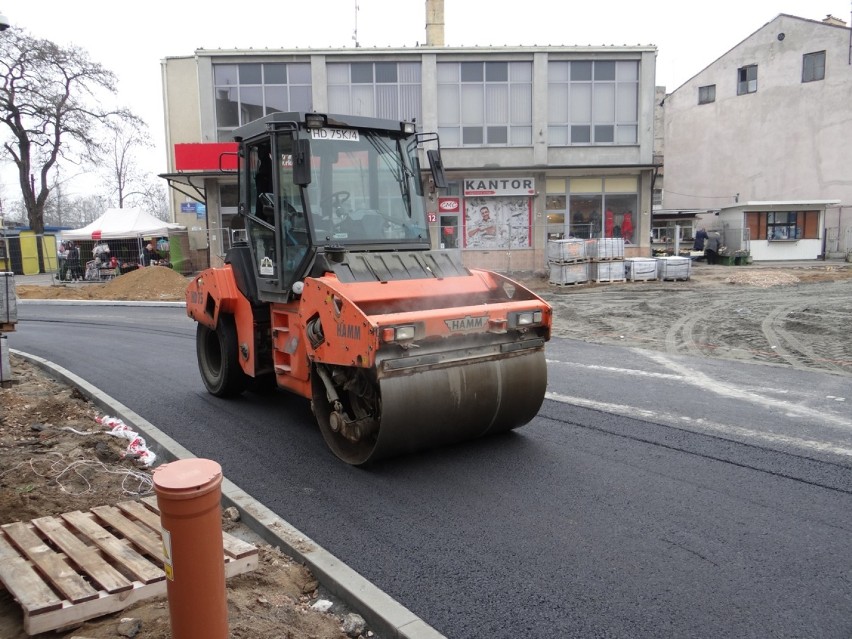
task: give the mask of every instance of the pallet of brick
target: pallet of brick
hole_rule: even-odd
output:
[[[598,282],[622,282],[626,281],[625,272],[625,262],[621,260],[613,261],[591,262],[591,276],[593,281]]]
[[[561,239],[559,240],[549,240],[547,246],[547,258],[548,262],[557,263],[570,263],[583,261],[587,260],[585,240],[579,239]]]
[[[658,265],[658,278],[661,280],[670,280],[675,281],[680,280],[685,281],[690,279],[692,261],[689,257],[669,256],[656,258]]]
[[[15,325],[18,321],[15,276],[13,272],[0,272],[0,331],[10,331],[15,330]]]
[[[586,254],[593,260],[619,260],[624,258],[624,238],[595,238],[586,240]]]
[[[625,259],[625,276],[630,281],[652,281],[658,279],[658,261],[654,258],[632,257]]]
[[[578,262],[570,264],[560,264],[552,263],[549,265],[550,269],[550,283],[554,285],[563,286],[575,285],[589,283],[590,265],[588,262]]]

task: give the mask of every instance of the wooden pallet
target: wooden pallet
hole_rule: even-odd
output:
[[[549,259],[548,264],[566,265],[583,263],[590,262],[590,258],[586,257],[564,257],[557,259]]]
[[[16,522],[0,526],[0,581],[23,608],[25,633],[32,635],[70,626],[96,617],[117,612],[141,600],[165,595],[167,590],[163,564],[160,519],[155,496],[136,501],[126,501],[113,506],[96,507],[87,512],[77,511],[35,519],[28,523]],[[229,577],[254,570],[258,564],[258,549],[223,531],[225,576]]]
[[[578,286],[589,285],[588,279],[583,281],[573,282],[556,282],[550,281],[550,285],[563,287]]]
[[[592,279],[596,283],[624,283],[628,280],[622,277],[623,278],[610,278]]]

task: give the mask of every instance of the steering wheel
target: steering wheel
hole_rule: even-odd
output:
[[[335,206],[338,206],[349,200],[351,196],[350,192],[343,190],[332,193],[332,200]]]
[[[330,197],[324,200],[325,204],[330,202],[335,209],[340,207],[344,203],[349,200],[351,196],[350,192],[344,190],[340,190],[342,191],[333,192]]]
[[[331,216],[339,214],[342,204],[349,200],[351,195],[348,191],[340,190],[342,191],[333,192],[331,195],[320,200],[320,206],[323,212],[322,213],[323,218],[331,219]]]

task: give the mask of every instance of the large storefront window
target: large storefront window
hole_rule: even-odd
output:
[[[624,177],[588,178],[548,178],[545,211],[547,218],[547,239],[560,239],[564,237],[584,238],[624,238],[626,244],[637,244],[638,224],[638,180],[635,176]]]

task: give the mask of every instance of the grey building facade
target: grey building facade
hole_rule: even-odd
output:
[[[429,46],[416,48],[293,50],[199,50],[192,56],[163,59],[162,71],[170,182],[175,221],[189,226],[191,247],[214,265],[220,263],[228,244],[227,225],[236,208],[234,178],[217,170],[218,152],[228,147],[232,129],[274,111],[301,110],[414,120],[421,131],[437,131],[450,184],[445,192],[425,183],[433,246],[460,249],[466,265],[507,271],[545,268],[547,240],[568,237],[623,237],[626,256],[649,256],[654,153],[655,47],[491,47],[457,48]]]

